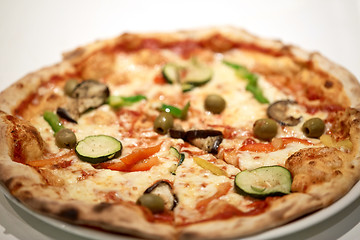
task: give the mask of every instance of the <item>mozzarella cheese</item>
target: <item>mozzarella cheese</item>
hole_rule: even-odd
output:
[[[116,111],[105,105],[83,115],[77,124],[65,123],[65,126],[73,130],[79,141],[90,135],[104,134],[112,136],[120,140],[123,145],[122,157],[128,154],[137,147],[150,146],[156,141],[152,139],[160,139],[163,143],[161,150],[155,155],[159,157],[160,164],[153,167],[148,171],[132,172],[123,172],[104,169],[96,169],[88,163],[81,161],[74,156],[70,167],[52,170],[54,181],[63,183],[66,187],[60,189],[59,198],[64,199],[80,199],[84,201],[96,203],[106,201],[115,202],[121,200],[135,202],[147,188],[159,180],[166,180],[173,183],[175,192],[179,199],[179,205],[175,208],[176,222],[180,224],[185,222],[189,219],[200,219],[204,217],[196,208],[199,201],[210,198],[216,194],[220,185],[224,183],[231,184],[232,188],[216,200],[226,201],[243,211],[247,211],[247,206],[251,201],[233,191],[233,178],[240,170],[251,169],[263,166],[280,165],[284,166],[286,159],[296,151],[309,146],[296,142],[289,144],[283,149],[268,153],[258,153],[238,150],[243,142],[252,131],[252,125],[257,119],[266,118],[266,110],[269,105],[259,103],[250,92],[245,90],[247,82],[236,75],[233,69],[223,64],[222,59],[228,59],[251,68],[255,65],[254,60],[238,50],[231,51],[226,55],[218,54],[208,64],[213,70],[214,74],[212,80],[203,86],[194,88],[189,94],[182,94],[180,85],[174,84],[154,84],[154,79],[161,71],[161,65],[164,61],[175,62],[185,62],[180,57],[168,50],[163,50],[154,61],[140,64],[141,60],[136,54],[149,54],[147,53],[134,53],[130,54],[120,53],[116,56],[113,74],[105,79],[109,86],[112,95],[129,96],[140,94],[147,96],[147,100]],[[209,154],[200,156],[227,171],[228,176],[217,176],[193,162],[192,155],[186,154],[185,162],[176,169],[176,175],[171,174],[171,169],[178,163],[177,159],[169,155],[169,146],[174,145],[180,146],[182,140],[170,139],[166,136],[158,136],[152,129],[153,119],[159,114],[155,107],[162,103],[171,104],[181,108],[189,101],[191,105],[187,121],[176,119],[175,123],[180,125],[186,130],[195,128],[199,129],[218,128],[222,130],[228,127],[232,128],[236,139],[225,139],[222,145],[224,149],[231,149],[235,162],[231,161],[232,165]],[[61,150],[56,146],[51,128],[47,124],[40,116],[31,120],[48,144],[48,150],[56,155],[62,155],[65,150]],[[306,113],[305,109],[299,106],[289,114],[302,117],[301,123],[294,127],[280,127],[277,137],[304,137],[301,128],[302,123],[307,119],[314,116]],[[224,96],[226,103],[224,113],[217,115],[204,111],[204,100],[208,94],[214,93]],[[258,84],[270,102],[292,98],[272,85],[262,76],[258,76]],[[328,117],[326,113],[319,111],[315,116],[322,118]],[[62,89],[55,89],[58,93]],[[314,140],[314,144],[320,143]]]

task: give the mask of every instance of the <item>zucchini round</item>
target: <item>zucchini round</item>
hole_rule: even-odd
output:
[[[210,81],[212,77],[213,73],[211,68],[205,66],[199,65],[190,65],[186,70],[187,74],[182,78],[180,80],[181,84],[188,84],[196,86],[199,86],[204,84]]]
[[[122,149],[122,145],[120,141],[119,141],[113,137],[106,135],[92,135],[94,136],[89,136],[78,142],[78,143],[75,149],[76,153],[81,160],[94,164],[100,163],[111,159],[116,157],[120,154]]]
[[[196,60],[193,60],[184,65],[180,65],[175,63],[167,63],[162,69],[162,74],[166,81],[171,84],[180,84],[184,93],[191,90],[195,87],[200,86],[210,81],[213,75],[213,72],[211,68],[205,65],[201,64]]]
[[[166,81],[171,84],[177,83],[179,80],[179,67],[174,64],[170,63],[169,63],[165,65],[162,70],[162,74]]]
[[[246,170],[241,172],[236,175],[235,179],[235,183],[236,189],[240,194],[245,195],[251,196],[257,198],[263,198],[270,195],[280,195],[289,194],[291,190],[292,179],[291,174],[286,168],[279,166],[265,166],[267,167],[262,167],[251,170]]]

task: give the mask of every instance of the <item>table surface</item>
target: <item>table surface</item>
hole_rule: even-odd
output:
[[[22,0],[0,0],[0,91],[28,73],[60,61],[62,52],[70,50],[78,46],[97,40],[116,36],[122,32],[151,31],[163,31],[183,29],[192,29],[201,27],[231,25],[243,28],[257,35],[268,38],[279,39],[286,43],[296,45],[310,51],[317,51],[345,67],[360,80],[360,0],[274,0],[270,1],[264,0],[243,1],[193,0],[171,1],[160,0],[146,1],[126,1],[104,0],[89,1],[83,0],[74,1],[70,0],[55,1],[37,0],[30,1]],[[17,206],[0,193],[0,240],[36,240],[63,239],[86,240],[86,237],[76,235],[42,221]],[[360,233],[360,198],[357,198],[343,210],[323,221],[298,232],[281,237],[280,239],[336,239],[349,240],[356,239]]]

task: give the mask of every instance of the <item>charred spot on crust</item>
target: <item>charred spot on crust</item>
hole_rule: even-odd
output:
[[[21,182],[17,181],[13,178],[11,178],[5,181],[5,185],[11,192],[15,192],[20,189],[23,185]]]
[[[18,196],[22,199],[26,201],[26,200],[30,200],[34,198],[33,194],[31,193],[33,192],[27,191],[22,191]]]
[[[94,212],[99,213],[103,211],[111,206],[112,206],[112,204],[105,202],[101,202],[103,203],[100,203],[94,206],[93,209]]]
[[[334,176],[338,176],[342,175],[342,172],[339,170],[335,170],[333,174]]]
[[[324,85],[325,88],[332,88],[334,84],[332,81],[328,80],[327,79]]]
[[[68,208],[61,210],[58,214],[59,217],[74,221],[78,219],[79,211],[75,208]]]

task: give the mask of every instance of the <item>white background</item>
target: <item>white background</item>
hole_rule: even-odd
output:
[[[45,66],[51,65],[61,60],[61,53],[92,41],[116,36],[123,32],[177,30],[212,26],[231,25],[244,28],[252,33],[263,37],[280,39],[286,43],[296,45],[311,51],[318,51],[329,58],[344,66],[360,80],[360,0],[278,0],[198,1],[194,0],[160,1],[116,1],[104,0],[100,1],[70,0],[55,1],[35,0],[31,1],[21,0],[0,0],[0,91],[26,74]],[[0,240],[47,239],[85,239],[53,227],[36,219],[11,203],[0,193]],[[338,239],[347,240],[359,238],[360,232],[360,199],[358,199],[341,212],[311,227],[282,239]]]

